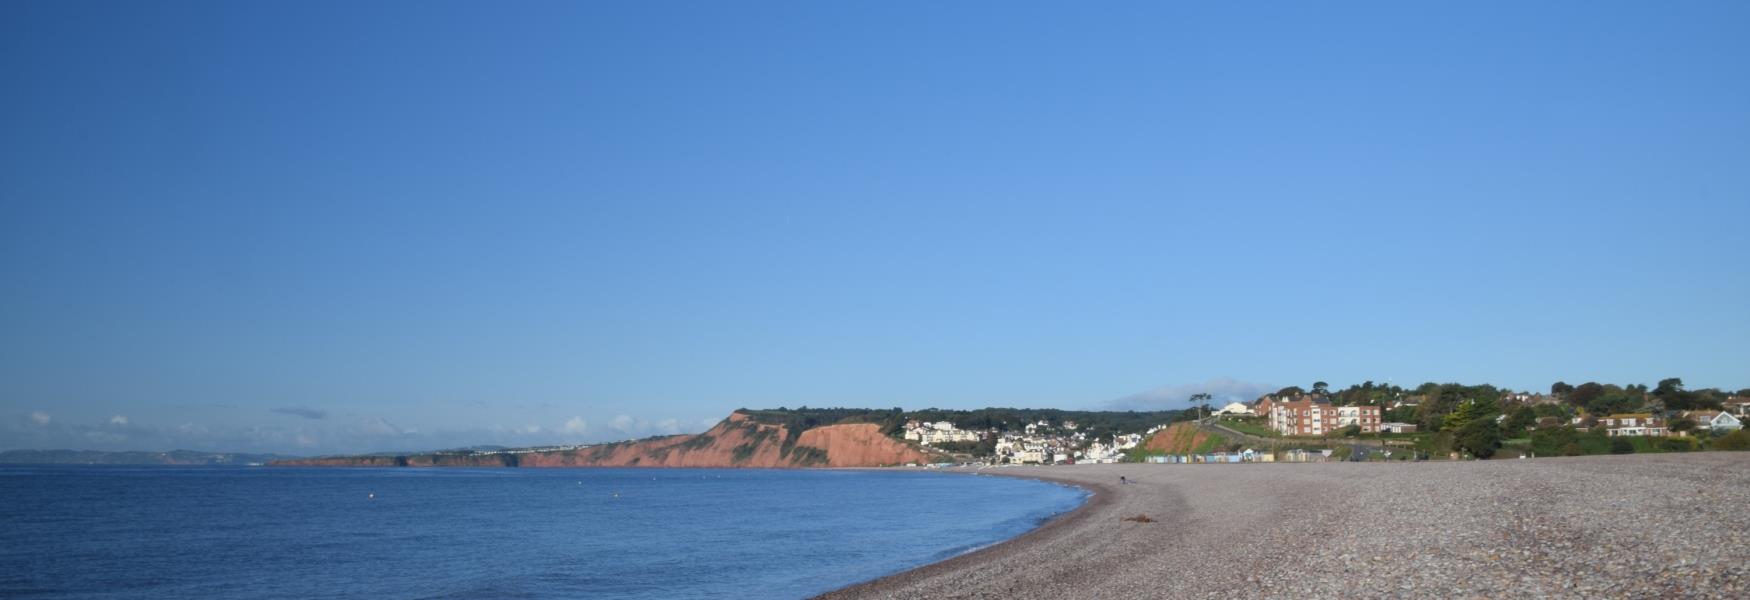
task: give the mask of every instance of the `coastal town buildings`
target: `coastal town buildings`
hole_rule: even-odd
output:
[[[1334,406],[1327,396],[1304,395],[1290,400],[1271,396],[1260,398],[1251,408],[1256,414],[1264,416],[1270,429],[1284,435],[1326,435],[1339,429],[1353,425],[1358,427],[1361,432],[1376,433],[1382,430],[1383,420],[1383,407],[1370,405]]]
[[[1230,415],[1243,416],[1254,415],[1253,409],[1245,404],[1240,402],[1231,402],[1216,412],[1215,415]]]
[[[1607,435],[1614,437],[1623,436],[1667,436],[1668,432],[1664,420],[1650,413],[1619,413],[1598,419],[1597,426],[1606,430]]]
[[[1343,406],[1337,408],[1337,427],[1340,428],[1357,425],[1362,433],[1377,433],[1380,429],[1382,412],[1379,406]]]
[[[1742,396],[1730,396],[1723,404],[1724,410],[1738,417],[1750,417],[1750,397]]]
[[[1271,403],[1269,417],[1270,428],[1284,435],[1325,435],[1337,428],[1338,411],[1329,401],[1321,397],[1303,396],[1298,399],[1284,402],[1280,401]]]
[[[1269,418],[1274,407],[1277,401],[1274,396],[1267,395],[1258,399],[1252,406],[1252,414]]]
[[[994,444],[994,461],[999,464],[1099,464],[1120,462],[1127,451],[1143,443],[1145,433],[1125,433],[1102,437],[1092,436],[1082,427],[1071,428],[1073,421],[1065,421],[1059,427],[1044,421],[1027,424],[1021,431],[1008,431],[997,434]]]
[[[1695,424],[1695,429],[1699,431],[1727,433],[1743,428],[1741,420],[1731,413],[1722,411],[1689,411],[1684,413],[1683,417],[1692,420]]]
[[[982,440],[985,432],[959,429],[949,421],[929,422],[910,421],[905,426],[904,439],[912,441],[916,441],[923,445],[927,446],[935,444],[957,442],[974,442]]]
[[[1392,422],[1387,423],[1381,423],[1379,427],[1381,432],[1390,433],[1413,433],[1417,431],[1417,425],[1408,423]]]

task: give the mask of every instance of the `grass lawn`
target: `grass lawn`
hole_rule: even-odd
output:
[[[1204,441],[1193,448],[1190,454],[1206,454],[1226,445],[1226,439],[1222,436],[1210,434]]]
[[[1280,437],[1279,434],[1256,422],[1247,420],[1221,420],[1221,425],[1240,432],[1261,437]]]

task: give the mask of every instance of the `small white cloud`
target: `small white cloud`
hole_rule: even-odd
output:
[[[573,417],[564,424],[564,431],[568,433],[577,434],[583,433],[587,428],[587,421],[580,417]]]
[[[356,430],[364,435],[375,436],[398,436],[404,433],[401,429],[385,419],[378,417],[369,417],[361,419],[358,424]]]
[[[540,432],[540,427],[536,425],[527,425],[522,431],[528,434],[534,434]]]
[[[610,423],[611,428],[624,434],[632,434],[637,427],[637,420],[629,415],[618,415]]]
[[[280,407],[271,409],[272,412],[290,415],[313,420],[322,420],[327,418],[328,413],[322,410],[308,407]]]
[[[1219,406],[1231,401],[1250,401],[1260,396],[1277,390],[1277,386],[1226,378],[1216,378],[1200,383],[1181,384],[1164,386],[1117,399],[1108,403],[1111,408],[1130,410],[1173,410],[1190,406],[1189,398],[1194,394],[1205,393],[1211,394],[1210,404]]]
[[[34,411],[30,416],[31,420],[38,425],[47,425],[51,420],[51,416],[42,411]]]
[[[676,419],[670,418],[658,422],[656,428],[659,432],[667,434],[677,434],[681,432],[680,422]]]
[[[129,424],[129,419],[124,415],[116,415],[109,418],[109,423],[118,426],[125,426]]]

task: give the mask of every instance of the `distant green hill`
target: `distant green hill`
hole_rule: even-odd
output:
[[[262,464],[295,457],[271,454],[223,453],[176,450],[165,452],[133,451],[112,452],[79,450],[12,450],[0,452],[0,464],[79,464],[102,465],[239,465]]]

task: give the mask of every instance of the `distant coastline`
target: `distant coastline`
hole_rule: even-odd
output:
[[[133,451],[53,450],[9,450],[0,453],[0,464],[25,465],[223,465],[241,466],[270,464],[276,461],[295,460],[300,457],[272,454],[232,453],[174,450],[166,452]]]

